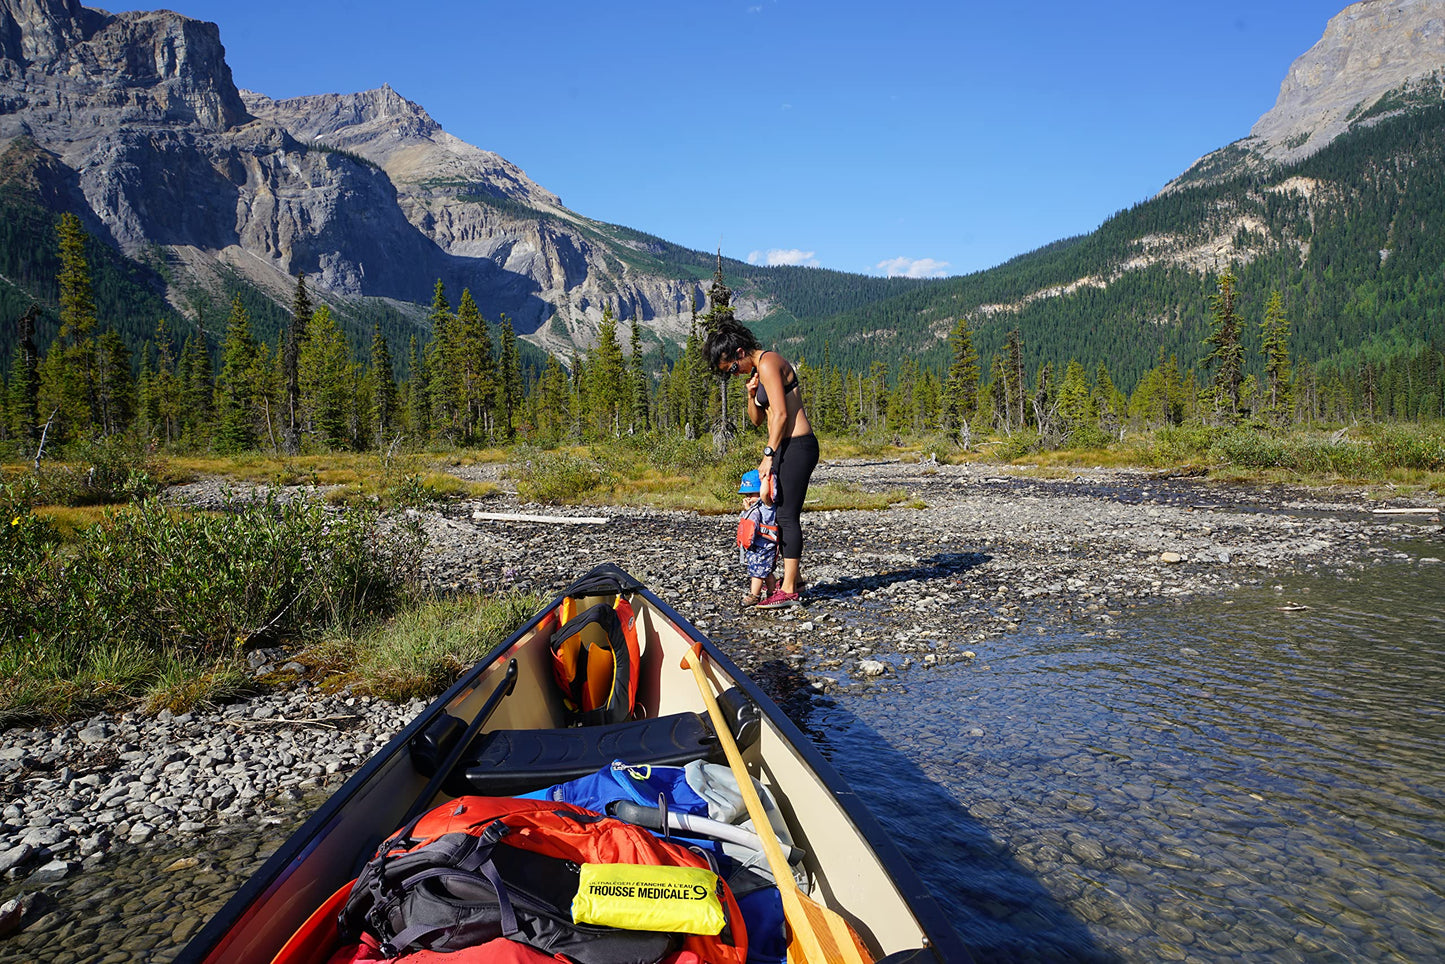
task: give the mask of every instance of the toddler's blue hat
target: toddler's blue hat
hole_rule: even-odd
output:
[[[760,493],[761,487],[760,477],[757,470],[750,470],[743,475],[739,491],[740,494],[755,494]]]

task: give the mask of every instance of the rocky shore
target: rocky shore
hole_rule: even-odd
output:
[[[1379,513],[1413,507],[1407,502],[1382,503],[1356,492],[1242,488],[1138,472],[1082,471],[1061,479],[1032,478],[1007,468],[909,462],[821,464],[814,480],[908,494],[907,502],[881,512],[821,511],[805,515],[807,604],[789,611],[739,611],[745,581],[731,543],[732,518],[627,508],[564,508],[520,505],[496,466],[459,467],[458,474],[497,481],[504,491],[482,502],[453,505],[422,519],[430,538],[424,573],[439,589],[462,592],[525,589],[549,596],[598,562],[617,561],[716,640],[796,719],[805,722],[811,703],[839,690],[906,691],[910,679],[939,663],[984,658],[1015,636],[1065,624],[1104,634],[1127,609],[1161,599],[1221,591],[1305,568],[1349,569],[1392,554],[1402,539],[1440,540],[1439,512]],[[194,841],[200,855],[171,870],[205,874],[207,843],[280,829],[370,756],[422,708],[345,695],[323,696],[282,651],[260,651],[251,660],[256,673],[293,673],[296,685],[245,702],[181,715],[107,714],[63,726],[5,731],[0,742],[0,936],[0,960],[94,960],[103,923],[78,919],[61,894],[93,894],[117,851],[130,856]],[[608,522],[570,525],[472,518],[476,511],[501,515],[605,516]],[[202,482],[171,494],[192,505],[220,502],[222,486]],[[149,949],[177,945],[195,927],[167,925],[163,913]],[[230,874],[241,877],[266,855],[254,846]],[[96,904],[119,903],[125,885],[112,882]],[[1419,565],[1437,565],[1444,550],[1414,554]],[[222,899],[233,886],[224,874],[212,881]]]

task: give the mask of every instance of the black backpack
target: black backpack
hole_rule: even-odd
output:
[[[396,854],[410,836],[414,823],[383,844],[359,875],[338,918],[342,937],[352,941],[364,930],[380,939],[382,952],[391,958],[419,949],[446,952],[474,946],[502,936],[551,955],[562,954],[582,964],[654,964],[676,947],[676,937],[667,933],[628,930],[574,923],[570,910],[579,884],[579,866],[574,862],[506,845],[507,826],[499,818],[475,833],[447,833],[415,849]]]

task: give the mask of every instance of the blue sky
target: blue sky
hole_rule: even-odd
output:
[[[885,3],[844,0],[419,0],[406,4],[350,0],[171,0],[168,6],[188,16],[217,22],[236,84],[278,98],[391,86],[461,139],[504,156],[578,213],[754,263],[798,263],[868,274],[952,275],[983,269],[1060,238],[1088,232],[1116,211],[1149,197],[1201,155],[1241,137],[1272,106],[1289,65],[1317,41],[1344,0],[1263,0],[988,3],[922,0]]]

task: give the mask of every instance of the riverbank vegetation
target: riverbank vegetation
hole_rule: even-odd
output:
[[[0,564],[0,673],[14,682],[0,698],[0,722],[39,715],[75,715],[129,701],[159,708],[224,697],[251,684],[243,653],[274,640],[315,646],[313,664],[356,688],[399,696],[430,691],[473,650],[435,640],[486,638],[484,614],[453,611],[413,579],[423,536],[408,508],[496,493],[496,482],[468,480],[467,464],[506,463],[503,480],[525,501],[560,504],[629,504],[712,513],[736,511],[738,477],[756,463],[762,438],[745,419],[744,385],[712,377],[701,351],[711,314],[731,310],[722,277],[677,356],[643,353],[638,326],[628,325],[629,347],[609,309],[591,350],[524,369],[510,322],[490,325],[464,290],[454,311],[438,282],[428,338],[396,365],[380,335],[361,353],[298,277],[290,325],[273,346],[254,338],[245,301],[236,295],[218,354],[199,333],[177,346],[162,328],[135,358],[97,319],[77,221],[61,219],[58,332],[42,354],[27,315],[0,397]],[[912,359],[853,372],[822,359],[796,358],[808,410],[827,459],[987,460],[1035,465],[1109,465],[1314,483],[1385,483],[1445,494],[1445,423],[1441,423],[1445,353],[1427,343],[1349,372],[1291,357],[1289,328],[1276,295],[1257,321],[1240,316],[1234,275],[1225,271],[1208,302],[1213,324],[1202,368],[1185,370],[1164,353],[1126,392],[1102,361],[1025,369],[1018,330],[982,365],[966,317],[953,323],[948,370],[932,371]],[[231,481],[239,495],[221,512],[181,512],[156,498],[167,486],[216,475]],[[810,509],[882,508],[911,498],[820,484],[810,491]],[[324,497],[281,500],[275,486],[307,486]],[[1256,327],[1260,357],[1252,373],[1243,335]]]

